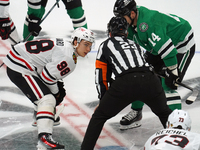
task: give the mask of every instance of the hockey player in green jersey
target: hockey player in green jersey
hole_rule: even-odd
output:
[[[152,65],[154,69],[157,74],[166,77],[161,79],[162,85],[166,95],[167,103],[172,110],[177,109],[181,109],[181,98],[176,90],[178,86],[176,82],[181,82],[193,57],[195,52],[195,48],[194,35],[191,25],[184,19],[175,15],[171,14],[165,14],[155,10],[151,10],[142,6],[137,6],[135,0],[116,0],[113,11],[116,16],[122,16],[126,19],[129,24],[128,34],[128,38],[133,40],[140,45],[146,49],[146,59],[148,63]],[[142,110],[144,103],[137,101],[132,104],[132,110],[120,120],[120,129],[127,129],[135,127],[141,126],[140,120],[142,119]]]
[[[31,39],[35,38],[33,37],[38,35],[41,29],[41,28],[39,25],[39,23],[45,12],[45,8],[48,0],[27,0],[28,8],[28,10],[24,25],[23,33],[23,37],[25,40],[31,31],[33,36],[29,36],[31,37],[27,39],[29,40],[33,40]],[[67,13],[71,19],[73,24],[73,28],[75,29],[79,27],[83,27],[87,29],[87,23],[83,8],[82,9],[82,4],[81,0],[62,0],[63,4],[64,4],[67,11]]]

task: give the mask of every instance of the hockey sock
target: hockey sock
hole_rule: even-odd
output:
[[[72,20],[73,25],[74,29],[78,28],[79,27],[83,27],[87,28],[87,23],[86,18],[84,14],[84,9],[83,11],[82,7],[76,7],[76,8],[68,10],[67,11],[68,14]]]
[[[29,7],[28,6],[28,10],[27,14],[30,15],[31,14],[35,16],[35,17],[42,18],[45,12],[45,7],[41,6],[41,8],[39,9],[33,9]],[[23,35],[24,40],[29,34],[30,33],[28,29],[28,23],[29,25],[27,18],[27,16],[24,23],[23,34]],[[33,40],[34,36],[31,36],[28,40],[28,41]]]
[[[134,103],[133,101],[131,108],[134,110],[138,110],[136,111],[142,110],[142,109],[144,105],[144,103],[140,101],[136,101]]]

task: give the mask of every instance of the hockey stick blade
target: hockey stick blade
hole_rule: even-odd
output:
[[[195,90],[191,87],[185,84],[178,81],[176,81],[176,85],[177,84],[192,91],[192,94],[187,98],[185,102],[186,102],[186,104],[190,105],[191,104],[195,101],[199,93],[197,90]],[[159,74],[156,74],[159,76],[163,78],[165,78],[165,77]]]
[[[57,119],[60,114],[61,114],[64,109],[65,105],[63,103],[61,106],[57,106],[57,110],[55,116],[55,121]]]
[[[199,93],[197,90],[193,90],[192,94],[189,96],[185,102],[186,102],[186,104],[190,105],[191,104],[196,100]]]
[[[177,84],[182,86],[192,91],[192,94],[187,98],[185,102],[186,102],[186,104],[190,105],[191,104],[195,101],[197,97],[199,92],[196,90],[195,90],[189,86],[184,84],[180,82],[177,82]]]

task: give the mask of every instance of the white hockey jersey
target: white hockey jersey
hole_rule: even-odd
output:
[[[15,71],[23,74],[24,75],[31,75],[39,77],[49,88],[54,95],[58,92],[57,81],[62,79],[64,78],[72,72],[75,68],[77,61],[77,57],[75,53],[75,50],[70,42],[63,40],[65,39],[61,39],[55,38],[57,39],[42,39],[33,41],[29,41],[25,43],[20,43],[14,46],[7,56],[4,60],[4,63],[10,68]]]
[[[200,150],[200,134],[192,132],[186,130],[176,129],[164,129],[157,132],[149,138],[145,144],[144,149],[145,150]]]
[[[9,4],[10,4],[9,0],[0,0],[0,18],[8,18],[9,16]]]

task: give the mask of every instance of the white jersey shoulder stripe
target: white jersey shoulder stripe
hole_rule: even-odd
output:
[[[25,60],[21,58],[15,54],[11,51],[10,50],[10,54],[12,57],[20,62],[22,63],[20,64],[25,64],[25,66],[28,66],[26,67],[32,71],[33,71],[33,69],[29,63]]]

